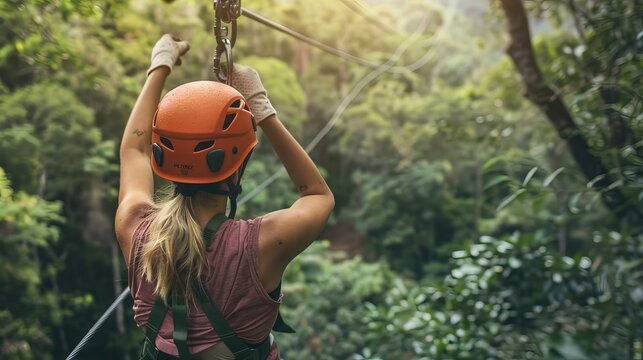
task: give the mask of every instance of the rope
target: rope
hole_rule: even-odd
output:
[[[384,72],[390,72],[391,69],[399,68],[405,71],[413,71],[423,66],[431,60],[434,54],[430,49],[420,60],[412,64],[406,66],[394,67],[391,65],[400,58],[410,45],[426,29],[428,18],[424,17],[422,22],[418,27],[412,36],[399,46],[394,53],[385,64],[379,66],[370,73],[365,76],[354,86],[346,97],[342,101],[325,127],[321,129],[315,137],[305,148],[306,152],[310,153],[335,125],[341,116],[362,90]],[[113,302],[89,330],[68,356],[65,360],[70,360],[74,359],[114,311],[125,300],[131,288],[127,287]],[[238,205],[240,206],[250,200],[262,191],[284,173],[285,169],[282,167],[249,193],[240,199]],[[242,8],[242,13],[247,16],[248,11]],[[446,26],[443,26],[440,31],[443,32]],[[454,16],[452,11],[450,19]]]
[[[301,41],[317,48],[330,54],[360,65],[378,70],[383,70],[383,72],[396,73],[404,73],[410,70],[406,67],[402,66],[392,66],[385,64],[379,64],[366,60],[330,46],[319,41],[306,36],[287,27],[271,20],[245,8],[242,8],[242,15],[261,24],[273,29],[291,36]]]

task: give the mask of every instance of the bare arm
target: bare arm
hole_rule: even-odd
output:
[[[261,127],[277,155],[284,165],[293,183],[299,192],[300,198],[292,204],[290,208],[269,213],[263,217],[259,235],[260,257],[260,272],[263,276],[264,286],[269,290],[277,286],[286,267],[290,261],[309,246],[317,237],[325,225],[334,205],[334,196],[314,163],[304,150],[283,125],[276,115],[272,115],[260,123]]]
[[[151,65],[148,71],[148,77],[129,117],[122,140],[120,150],[120,182],[118,206],[115,221],[115,231],[127,265],[129,262],[129,256],[132,243],[132,236],[136,227],[141,221],[142,217],[152,204],[154,191],[153,174],[150,162],[152,122],[159,103],[161,93],[167,77],[175,64],[180,64],[180,56],[184,55],[189,49],[189,44],[179,38],[165,33],[152,49]]]
[[[300,196],[289,208],[269,213],[263,217],[259,233],[259,274],[265,290],[273,290],[281,280],[283,272],[290,261],[309,246],[323,228],[334,206],[334,198],[332,193],[315,165],[308,155],[283,125],[276,115],[276,111],[272,106],[259,76],[255,70],[246,66],[235,64],[232,76],[232,84],[247,100],[258,124],[266,135],[277,155],[284,165],[294,185],[298,189]]]
[[[116,234],[126,262],[129,263],[129,256],[133,231],[147,208],[152,204],[154,187],[152,170],[150,165],[151,137],[151,130],[153,117],[158,105],[161,93],[166,79],[170,71],[168,67],[159,67],[150,73],[137,100],[128,120],[123,136],[120,149],[120,177],[119,200],[115,221]]]

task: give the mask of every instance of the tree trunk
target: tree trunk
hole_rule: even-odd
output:
[[[635,137],[634,133],[621,113],[614,108],[618,102],[619,94],[618,79],[620,70],[618,65],[612,63],[608,65],[609,70],[607,72],[608,78],[600,86],[599,94],[601,101],[602,110],[608,122],[611,132],[608,142],[608,146],[618,149],[628,145],[632,145],[638,141]],[[583,18],[587,19],[587,15],[579,8],[574,0],[567,0],[567,6],[572,16],[575,28],[581,44],[587,46],[587,41],[582,23]],[[591,73],[591,74],[581,71],[587,84],[591,84],[594,77],[599,74]],[[637,148],[637,154],[643,157],[643,149]]]
[[[477,240],[480,235],[480,223],[482,206],[483,186],[482,182],[483,180],[483,167],[476,153],[475,170],[475,205],[473,217],[473,223],[474,235],[473,239]]]
[[[301,76],[306,73],[309,65],[309,60],[310,54],[309,49],[306,44],[298,40],[295,45],[294,57],[295,69],[297,75]]]
[[[58,330],[58,334],[61,348],[64,353],[68,353],[69,349],[68,350],[68,345],[67,336],[65,330],[64,321],[64,317],[57,326]],[[60,291],[57,276],[55,273],[52,277],[52,282],[54,294],[54,306],[58,312],[62,310],[60,305],[61,301],[60,296]],[[67,257],[64,254],[61,258]]]
[[[631,224],[639,224],[642,218],[639,209],[635,206],[628,204],[624,195],[618,188],[608,189],[614,182],[600,158],[593,154],[586,140],[563,102],[561,95],[548,86],[537,63],[531,40],[528,19],[522,1],[518,0],[500,0],[503,9],[507,19],[510,41],[507,51],[521,76],[525,87],[525,92],[524,96],[541,109],[556,130],[561,139],[565,140],[572,155],[587,180],[601,179],[595,182],[596,190],[601,191],[603,203],[619,216],[627,218]]]
[[[114,236],[114,230],[112,224],[112,216],[106,213],[105,207],[103,205],[103,195],[105,192],[105,187],[101,177],[96,174],[89,180],[89,184],[86,195],[87,213],[87,225],[84,230],[84,236],[87,241],[97,242],[102,246],[109,246],[111,249],[111,255],[112,273],[114,288],[114,295],[118,296],[122,291],[121,267],[119,262],[120,252]],[[121,303],[116,310],[116,321],[119,334],[124,338],[126,337],[126,331],[123,307]],[[123,355],[123,359],[128,360],[130,359],[129,353],[127,352]]]
[[[121,268],[119,260],[121,255],[119,247],[116,242],[117,241],[112,241],[111,244],[112,266],[114,290],[116,296],[120,295],[123,290],[121,283]],[[116,318],[117,328],[120,335],[124,338],[127,336],[126,331],[125,321],[124,310],[122,303],[116,308]],[[130,355],[127,350],[123,355],[123,360],[131,360]]]
[[[605,84],[600,87],[600,94],[603,104],[602,104],[604,113],[607,119],[611,130],[610,145],[616,149],[620,149],[627,145],[633,145],[632,133],[628,125],[619,112],[614,107],[618,101],[618,90],[615,85],[607,85]]]

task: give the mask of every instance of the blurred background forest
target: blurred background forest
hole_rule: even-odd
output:
[[[297,334],[276,336],[284,359],[643,359],[643,219],[643,122],[641,85],[643,72],[643,0],[324,0],[243,0],[243,6],[320,41],[377,64],[394,62],[395,67],[372,69],[342,60],[241,17],[235,60],[257,68],[282,119],[304,146],[333,126],[311,152],[336,195],[336,210],[322,238],[290,265],[284,280],[284,317],[298,330]],[[193,48],[171,75],[166,90],[185,82],[212,78],[211,63],[215,42],[212,34],[213,14],[211,1],[179,0],[171,4],[150,0],[0,0],[0,359],[63,359],[127,284],[126,273],[114,236],[113,221],[118,185],[118,145],[128,114],[143,83],[152,47],[162,33],[171,32],[189,40]],[[266,141],[261,142],[244,178],[245,199],[239,217],[251,217],[289,205],[296,195],[284,173],[264,189],[260,184],[281,168]],[[136,359],[143,336],[133,322],[129,297],[80,354],[80,359]],[[342,102],[347,111],[333,116]],[[524,32],[527,18],[532,36]]]

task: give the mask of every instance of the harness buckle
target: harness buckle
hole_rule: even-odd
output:
[[[250,348],[246,348],[242,350],[235,353],[233,353],[235,359],[244,360],[258,360],[258,352],[254,349]]]
[[[143,345],[139,359],[144,360],[156,360],[158,356],[159,351],[156,347],[154,341],[149,339],[146,335],[143,342]]]

